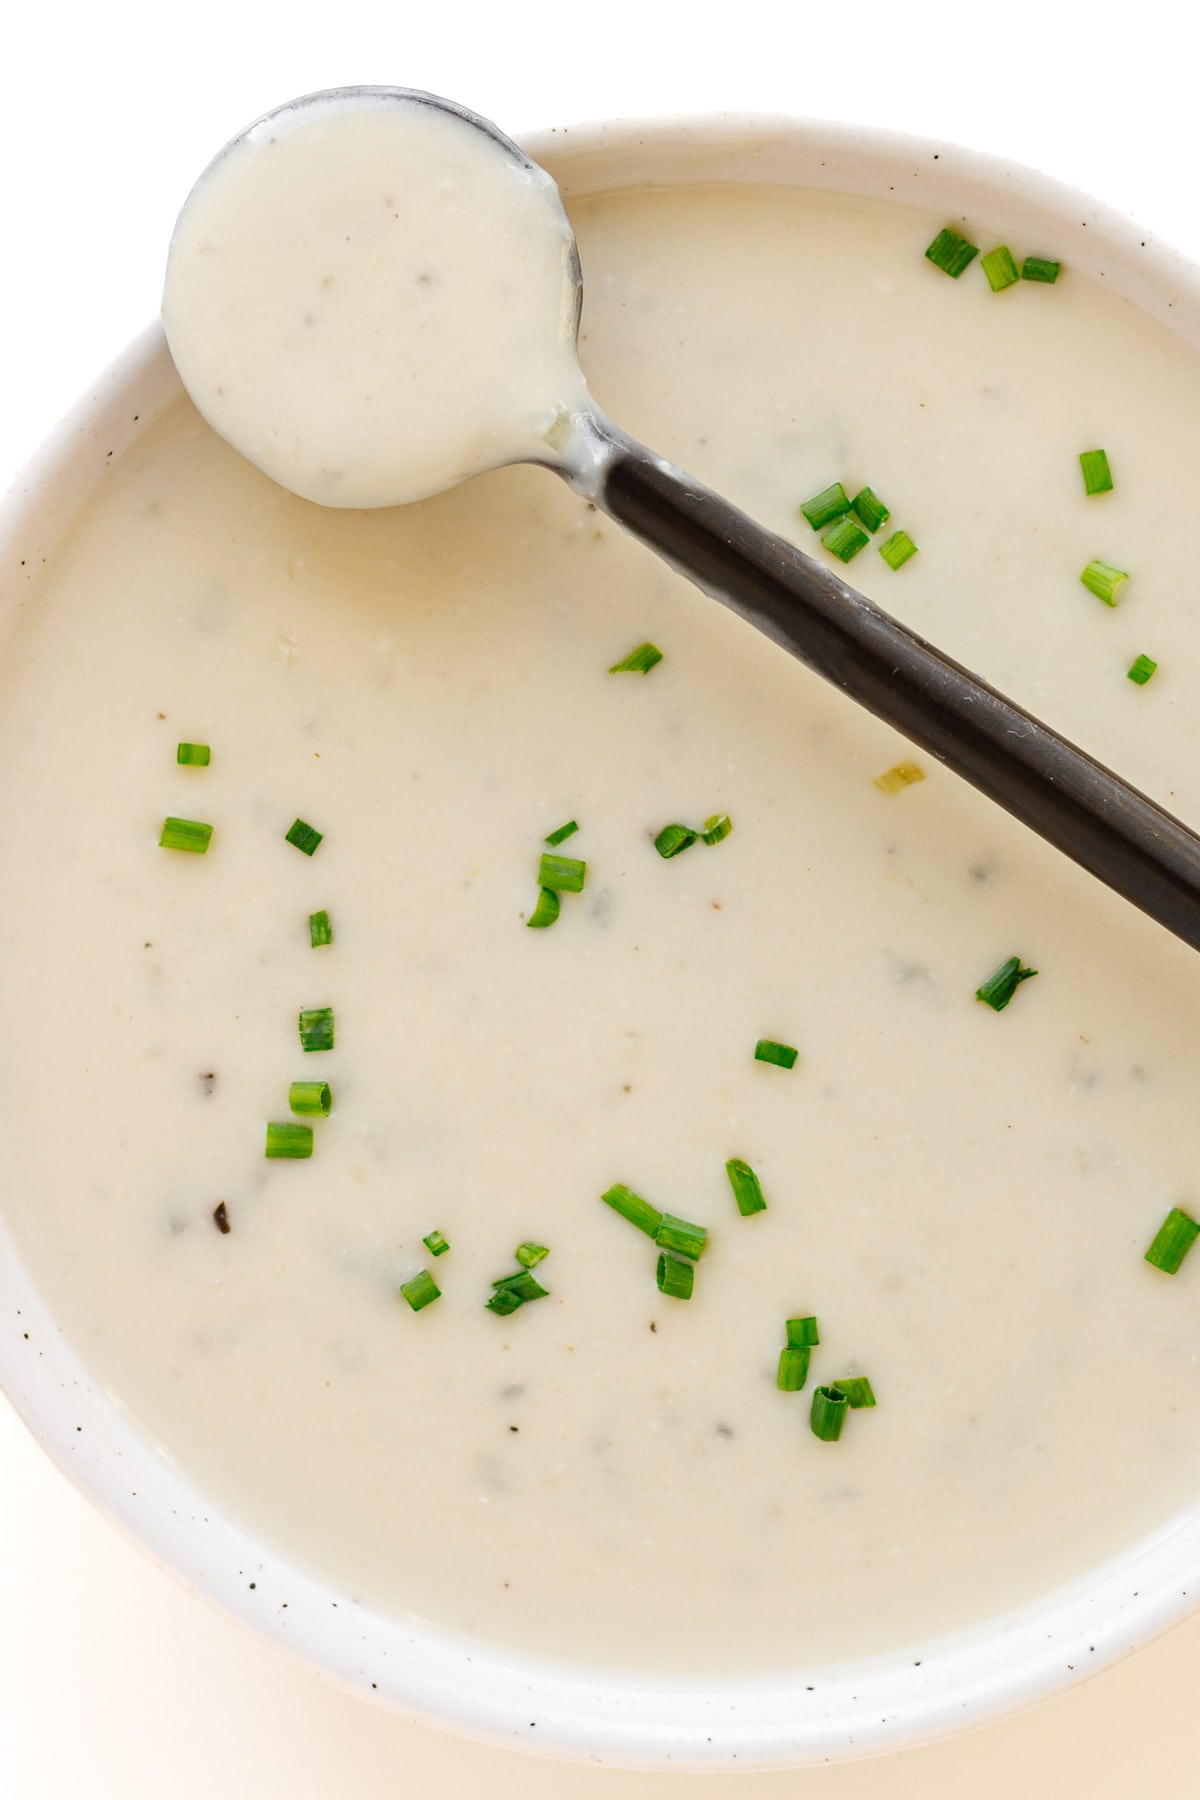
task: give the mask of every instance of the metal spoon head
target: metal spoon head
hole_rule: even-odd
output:
[[[327,505],[376,506],[420,498],[485,470],[523,459],[562,465],[567,420],[588,406],[576,352],[583,286],[574,235],[553,180],[495,125],[455,103],[416,89],[365,86],[316,92],[272,110],[232,139],[202,174],[181,210],[168,261],[162,316],[179,372],[199,410],[232,445],[284,486]]]

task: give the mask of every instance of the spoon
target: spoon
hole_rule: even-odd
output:
[[[593,403],[575,354],[583,285],[573,234],[553,180],[492,124],[452,102],[411,89],[357,88],[316,93],[278,108],[234,139],[201,177],[180,214],[168,264],[163,321],[182,380],[202,413],[230,443],[285,486],[328,505],[378,506],[419,498],[487,469],[522,460],[544,464],[709,593],[1193,947],[1200,950],[1200,837],[1136,789],[884,612],[839,577],[628,436]]]

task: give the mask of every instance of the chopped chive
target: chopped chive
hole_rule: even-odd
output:
[[[870,533],[874,533],[890,518],[890,512],[887,506],[869,486],[864,486],[854,498],[851,504],[855,514]]]
[[[298,817],[285,835],[285,840],[295,846],[306,855],[311,857],[322,840],[323,834]]]
[[[511,1292],[517,1295],[521,1303],[547,1296],[548,1292],[527,1268],[522,1268],[503,1277],[494,1279],[492,1283],[493,1289]]]
[[[926,777],[920,766],[910,761],[904,761],[895,765],[874,779],[874,785],[882,792],[889,795],[897,794],[909,786],[923,781]]]
[[[1127,671],[1127,678],[1139,686],[1144,686],[1152,678],[1158,667],[1158,662],[1140,653]]]
[[[334,1048],[335,1035],[333,1010],[327,1007],[301,1011],[298,1020],[301,1048],[306,1052],[327,1051]]]
[[[749,1216],[765,1210],[767,1205],[759,1179],[752,1168],[741,1159],[734,1158],[728,1160],[725,1165],[726,1171],[740,1215]]]
[[[586,862],[578,859],[543,853],[540,860],[538,879],[540,887],[559,893],[564,892],[577,893],[583,890],[586,877]]]
[[[790,1347],[814,1347],[820,1343],[818,1319],[814,1314],[785,1320],[786,1343]]]
[[[801,504],[798,510],[814,531],[819,531],[851,510],[851,501],[841,482],[836,482]]]
[[[305,1159],[311,1157],[313,1146],[313,1129],[309,1126],[289,1122],[269,1122],[266,1127],[265,1154],[267,1158]]]
[[[210,763],[211,753],[209,745],[185,742],[181,741],[177,745],[177,764],[183,766],[207,767]]]
[[[1180,1208],[1172,1207],[1145,1254],[1146,1261],[1163,1272],[1174,1276],[1200,1231],[1200,1224]]]
[[[671,859],[692,846],[696,841],[698,833],[687,827],[676,823],[667,825],[659,832],[654,841],[654,847],[663,859]]]
[[[882,775],[873,779],[881,794],[902,794],[906,787],[911,787],[918,781],[925,781],[925,772],[918,763],[892,763],[891,769],[884,769]]]
[[[231,1226],[228,1215],[227,1203],[223,1200],[214,1208],[212,1216],[219,1232],[223,1234],[230,1234]]]
[[[658,1258],[656,1278],[659,1291],[670,1297],[686,1300],[691,1298],[694,1285],[694,1265],[692,1261],[669,1250],[662,1250]]]
[[[1021,983],[1037,975],[1038,971],[1021,965],[1019,957],[1011,956],[976,990],[975,997],[998,1013],[1006,1008]]]
[[[300,1116],[311,1115],[328,1116],[331,1108],[331,1091],[328,1084],[320,1081],[295,1081],[289,1085],[289,1105],[292,1112]]]
[[[399,1292],[414,1312],[418,1312],[441,1296],[441,1291],[428,1271],[423,1270],[400,1286]]]
[[[1096,494],[1111,491],[1114,485],[1108,458],[1104,448],[1080,453],[1079,457],[1086,495],[1090,496]]]
[[[539,1298],[548,1296],[548,1292],[527,1269],[492,1282],[493,1292],[491,1298],[485,1303],[487,1309],[500,1316],[506,1316],[517,1310],[521,1306]]]
[[[874,1407],[877,1403],[868,1377],[855,1377],[839,1378],[833,1385],[845,1396],[850,1407],[855,1410]]]
[[[422,1242],[433,1257],[439,1257],[449,1251],[451,1245],[440,1230],[436,1229],[423,1237]]]
[[[810,1415],[810,1423],[813,1434],[823,1441],[835,1441],[840,1437],[846,1415],[849,1410],[849,1402],[844,1392],[837,1385],[818,1386],[814,1391]]]
[[[309,915],[310,943],[313,948],[326,946],[332,944],[332,928],[327,910],[322,910]]]
[[[760,1039],[756,1044],[753,1058],[757,1061],[778,1066],[786,1070],[792,1070],[800,1055],[796,1048],[771,1040]]]
[[[1008,246],[998,246],[984,255],[981,260],[981,266],[993,292],[999,292],[1017,283],[1020,278],[1018,267]]]
[[[721,842],[731,834],[733,828],[731,818],[726,814],[709,816],[705,821],[704,827],[700,835],[705,844],[711,846]]]
[[[664,1211],[654,1239],[658,1247],[695,1260],[699,1258],[705,1249],[708,1234],[706,1228]]]
[[[1129,578],[1127,573],[1099,559],[1093,559],[1086,567],[1080,577],[1082,584],[1093,594],[1110,607],[1115,607],[1118,601],[1120,589]]]
[[[1057,281],[1061,267],[1061,262],[1028,255],[1022,264],[1021,275],[1023,280],[1052,284]]]
[[[892,570],[896,571],[918,553],[918,547],[907,532],[901,529],[892,534],[879,548],[879,552]]]
[[[527,928],[547,928],[558,920],[560,913],[560,903],[558,893],[551,889],[541,886],[536,906],[526,922]]]
[[[578,822],[572,819],[545,836],[543,841],[548,845],[554,847],[565,841],[579,830]]]
[[[646,642],[636,648],[618,663],[610,667],[608,673],[619,673],[628,672],[647,673],[663,659],[663,653],[652,643]]]
[[[821,536],[821,544],[844,563],[849,563],[870,541],[869,536],[853,518],[842,517]]]
[[[655,1237],[662,1222],[662,1213],[649,1202],[619,1182],[610,1187],[601,1197],[602,1201],[610,1206],[628,1221],[651,1237]]]
[[[213,832],[213,825],[169,816],[163,822],[159,843],[160,847],[200,854],[207,852]]]
[[[803,1389],[807,1381],[811,1352],[807,1346],[788,1346],[780,1351],[777,1376],[777,1387],[785,1392],[796,1392]]]
[[[525,1241],[517,1247],[515,1254],[518,1262],[527,1270],[531,1269],[543,1260],[549,1253],[548,1247],[529,1241]]]
[[[978,248],[952,229],[947,227],[941,230],[923,253],[938,269],[957,280],[979,253]]]

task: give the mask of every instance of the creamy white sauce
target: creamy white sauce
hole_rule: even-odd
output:
[[[196,184],[175,227],[162,313],[173,355],[190,395],[215,429],[273,479],[310,500],[341,507],[387,506],[424,497],[477,473],[519,460],[553,461],[556,426],[586,402],[575,349],[577,291],[572,233],[554,183],[543,171],[516,159],[488,134],[430,101],[357,90],[312,98],[271,116],[231,145]]]
[[[978,1620],[1082,1572],[1192,1501],[1200,1478],[1200,1250],[1172,1282],[1141,1259],[1168,1206],[1200,1204],[1194,1130],[1200,968],[1195,957],[947,774],[886,798],[872,783],[909,748],[667,569],[542,470],[506,470],[419,507],[359,516],[308,507],[254,473],[181,402],[121,458],[49,567],[5,654],[0,702],[0,869],[10,945],[0,976],[1,1199],[43,1291],[98,1377],[219,1506],[365,1604],[570,1661],[719,1673],[871,1653]],[[644,439],[807,547],[796,504],[833,479],[874,485],[921,552],[896,576],[871,548],[851,568],[865,590],[1191,820],[1200,818],[1193,509],[1200,361],[1166,331],[1068,269],[1058,286],[991,294],[977,270],[953,284],[921,256],[941,219],[822,195],[741,189],[612,196],[577,210],[589,299],[582,359],[599,401]],[[774,1387],[784,1318],[811,1311],[822,1325],[811,1381],[865,1371],[880,1401],[828,1446],[808,1432],[808,1399]],[[598,1201],[617,1180],[711,1228],[690,1303],[656,1293],[653,1246]],[[543,833],[574,816],[589,880],[548,932],[525,930]],[[316,1064],[336,1096],[309,1163],[265,1162],[262,1129]],[[539,1272],[552,1295],[502,1321],[483,1304],[524,1237],[552,1247]],[[654,831],[725,809],[734,834],[663,863]],[[998,1017],[971,995],[1011,951],[1042,971]],[[1134,571],[1113,612],[1082,590],[1078,571],[1096,554]],[[739,1219],[723,1173],[733,1154],[760,1172],[770,1209]],[[156,848],[166,812],[215,824],[205,858]],[[297,1009],[334,1006],[336,1050],[300,1053]],[[1076,453],[1106,446],[1117,489],[1086,500]],[[666,654],[645,679],[605,671],[644,638]],[[396,1288],[426,1266],[444,1297],[414,1316]],[[751,1060],[760,1035],[800,1047],[792,1075]],[[310,862],[283,840],[297,813],[326,834]],[[178,738],[212,743],[210,769],[176,768]],[[335,942],[310,949],[307,914],[328,908]],[[1141,691],[1123,673],[1140,650],[1161,666]],[[433,1263],[420,1238],[438,1226],[453,1249]]]

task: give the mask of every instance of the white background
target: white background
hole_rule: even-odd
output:
[[[348,82],[399,83],[446,93],[495,118],[510,132],[600,117],[739,109],[861,121],[959,141],[1039,166],[1098,195],[1200,257],[1196,77],[1183,4],[1013,0],[989,8],[932,0],[706,4],[704,0],[612,0],[587,10],[541,0],[433,5],[206,0],[202,6],[71,0],[7,15],[1,37],[0,232],[3,245],[0,483],[6,483],[60,413],[155,309],[165,244],[180,200],[211,153],[253,116],[295,93]],[[556,1766],[438,1736],[335,1691],[209,1611],[143,1560],[64,1483],[0,1400],[0,1794],[7,1800],[315,1800],[488,1793],[495,1800],[638,1800],[701,1793],[700,1778],[649,1778]],[[705,1779],[704,1795],[769,1800],[991,1800],[1109,1799],[1137,1788],[1151,1800],[1192,1800],[1200,1768],[1195,1722],[1200,1619],[1121,1667],[1035,1712],[952,1742],[878,1762],[782,1776]]]

